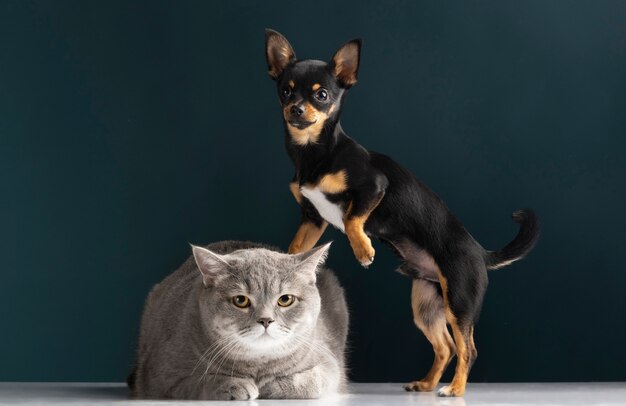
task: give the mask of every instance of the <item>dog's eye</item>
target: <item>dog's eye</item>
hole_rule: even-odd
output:
[[[290,96],[291,94],[291,89],[288,87],[284,87],[281,92],[281,95],[286,98]]]
[[[321,101],[326,101],[328,98],[328,94],[326,90],[326,89],[321,88],[323,89],[319,89],[315,94],[315,98]]]

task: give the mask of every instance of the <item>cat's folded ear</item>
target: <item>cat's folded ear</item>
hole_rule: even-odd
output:
[[[204,286],[209,287],[213,286],[218,282],[229,274],[228,269],[230,265],[227,261],[227,256],[217,254],[205,248],[193,245],[191,245],[195,261],[202,276]]]
[[[321,246],[315,247],[308,251],[295,255],[300,262],[298,269],[299,272],[303,272],[310,273],[314,277],[317,272],[318,268],[323,265],[328,255],[329,249],[332,243],[332,241]]]

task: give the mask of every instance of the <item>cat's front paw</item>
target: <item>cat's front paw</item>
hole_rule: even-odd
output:
[[[221,385],[216,391],[216,400],[252,400],[257,399],[259,395],[259,391],[257,387],[254,383],[245,381],[239,382],[228,382]]]

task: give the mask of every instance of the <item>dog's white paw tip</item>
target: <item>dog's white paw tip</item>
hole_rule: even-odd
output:
[[[454,392],[452,388],[449,386],[445,386],[440,389],[439,390],[437,394],[441,397],[452,397],[457,396]]]
[[[363,268],[368,268],[373,262],[374,261],[374,257],[369,258],[371,259],[361,262],[360,261],[361,266],[365,267]]]

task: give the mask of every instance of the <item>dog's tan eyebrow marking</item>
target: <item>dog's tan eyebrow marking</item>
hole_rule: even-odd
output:
[[[316,91],[322,86],[319,83],[315,83],[312,87],[313,92],[314,91]]]
[[[290,87],[291,88],[293,89],[295,86],[295,84],[293,80],[291,80],[288,82]]]

